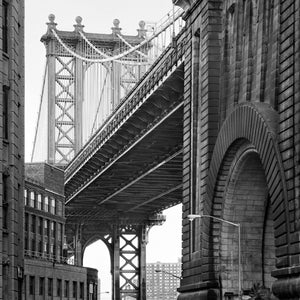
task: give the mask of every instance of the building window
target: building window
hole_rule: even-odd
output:
[[[57,224],[57,239],[60,243],[62,240],[62,224],[58,223]]]
[[[77,299],[77,282],[75,281],[73,281],[73,298]]]
[[[49,228],[49,221],[48,220],[44,220],[44,234],[45,236],[49,236],[48,232]]]
[[[48,296],[52,296],[53,286],[53,279],[52,278],[48,278]]]
[[[44,295],[45,285],[45,278],[43,277],[42,276],[39,280],[39,295]]]
[[[45,196],[44,201],[44,211],[48,212],[49,210],[49,201],[48,196]]]
[[[64,290],[64,297],[69,297],[69,281],[65,281]]]
[[[8,121],[8,116],[9,94],[9,87],[4,85],[3,88],[3,111],[2,115],[3,127],[3,137],[4,139],[8,139],[8,128],[9,130]]]
[[[82,282],[80,282],[80,299],[83,299],[84,297],[84,283]]]
[[[56,234],[55,226],[56,228],[55,224],[56,225],[52,220],[51,223],[51,237],[54,238],[55,238],[55,232]]]
[[[35,278],[34,276],[30,276],[29,279],[29,293],[30,295],[34,295],[35,291]]]
[[[31,228],[31,232],[34,233],[36,232],[36,216],[32,215],[31,218],[32,216]]]
[[[37,222],[38,231],[36,232],[40,235],[42,235],[43,232],[42,231],[43,226],[42,228],[43,221],[41,217],[38,217]]]
[[[34,208],[35,206],[35,196],[33,191],[31,191],[30,194],[30,206]]]
[[[24,189],[24,205],[27,206],[28,204],[27,191],[27,189]]]
[[[54,198],[51,198],[50,202],[51,200],[50,207],[50,212],[53,214],[55,214],[55,207],[56,207],[55,203],[55,199]]]
[[[3,52],[7,53],[8,51],[8,3],[4,1],[3,2],[3,9],[2,26],[2,48]]]
[[[62,283],[61,279],[57,279],[57,296],[60,297],[61,295],[61,289]]]
[[[40,211],[42,208],[42,198],[41,194],[38,194],[37,197],[37,207]]]
[[[8,181],[8,176],[4,175],[3,176],[2,178],[3,182],[3,221],[3,227],[4,229],[8,229]]]
[[[29,224],[28,219],[29,218],[28,213],[25,213],[25,232],[28,232],[29,227],[28,229]]]

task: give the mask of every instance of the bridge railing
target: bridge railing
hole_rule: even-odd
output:
[[[134,89],[130,91],[120,104],[116,107],[114,111],[85,145],[66,168],[65,173],[66,182],[77,171],[105,142],[126,120],[142,103],[146,99],[147,95],[155,86],[159,82],[173,69],[180,65],[183,61],[185,44],[184,34],[184,27],[181,32],[175,37],[174,37],[172,42],[152,65],[139,81],[136,85]]]

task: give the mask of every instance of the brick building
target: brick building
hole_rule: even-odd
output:
[[[63,298],[74,299],[97,299],[97,283],[98,271],[94,269],[68,264],[69,261],[64,250],[65,215],[64,196],[64,175],[63,170],[44,163],[31,163],[25,165],[25,178],[24,201],[25,206],[24,237],[24,251],[25,255],[24,268],[24,293],[25,299],[45,299],[45,297],[51,297],[51,299],[59,299]]]
[[[146,290],[147,300],[160,300],[158,299],[167,300],[173,300],[177,299],[178,294],[176,289],[180,286],[181,268],[181,262],[173,263],[158,262],[154,263],[147,263],[146,268]]]
[[[1,174],[0,179],[0,259],[1,263],[0,272],[0,299],[21,299],[23,268],[23,193],[24,186],[23,181],[24,149],[24,100],[24,1],[20,0],[6,0],[0,1],[0,12],[2,28],[0,32],[0,46],[1,50],[0,63],[0,133],[1,140],[0,149],[0,158],[1,162],[0,167]]]

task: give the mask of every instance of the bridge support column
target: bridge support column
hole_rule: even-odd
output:
[[[83,265],[83,256],[81,239],[82,233],[82,224],[77,224],[75,229],[74,244],[75,248],[74,259],[76,265],[81,266]]]
[[[126,295],[134,299],[142,300],[146,300],[146,225],[115,225],[113,231],[113,260],[112,264],[113,286],[113,300],[117,300],[126,299]]]

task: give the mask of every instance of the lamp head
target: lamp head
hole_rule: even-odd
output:
[[[192,221],[197,218],[201,218],[201,215],[195,214],[189,214],[187,217],[189,220],[189,221],[193,222]]]

